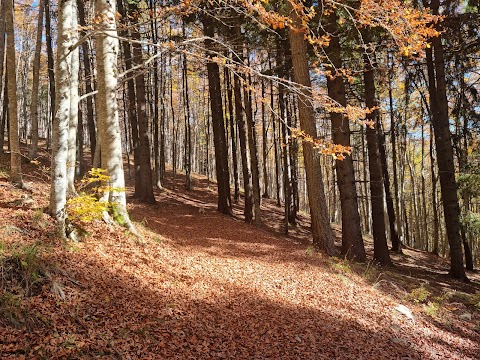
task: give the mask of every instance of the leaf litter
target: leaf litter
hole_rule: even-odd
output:
[[[235,204],[234,217],[227,217],[215,212],[215,193],[204,178],[197,177],[192,192],[170,190],[168,185],[156,194],[157,205],[129,204],[129,211],[146,240],[142,243],[124,231],[95,221],[86,229],[91,235],[79,243],[64,243],[55,237],[54,227],[49,217],[34,218],[35,209],[21,207],[14,209],[1,205],[22,196],[21,191],[0,185],[0,240],[4,247],[42,243],[48,250],[48,261],[56,280],[34,296],[16,298],[23,315],[36,320],[13,325],[0,317],[0,353],[2,359],[94,359],[446,359],[477,359],[480,353],[479,314],[473,311],[471,321],[462,320],[447,310],[440,319],[426,315],[421,304],[405,303],[415,320],[411,320],[394,309],[405,300],[366,280],[368,268],[364,264],[361,271],[339,270],[339,266],[332,266],[332,260],[309,250],[307,222],[304,218],[288,237],[274,230],[275,223],[281,224],[281,210],[266,200],[264,205],[269,227],[258,229],[241,221],[241,204]],[[34,182],[31,196],[40,207],[46,205],[47,183]],[[403,277],[401,270],[390,282]],[[471,286],[478,290],[478,281],[474,280]],[[8,292],[2,287],[1,299]],[[9,226],[22,231],[9,231]]]

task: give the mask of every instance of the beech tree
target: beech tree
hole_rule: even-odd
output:
[[[74,21],[73,22],[74,13],[73,0],[67,0],[60,3],[58,10],[58,25],[56,71],[56,83],[55,116],[52,127],[52,149],[51,172],[50,211],[52,215],[57,220],[60,231],[59,233],[65,236],[65,230],[67,191],[67,168],[69,137],[69,127],[72,103],[71,98],[71,54],[70,47],[73,45],[74,33],[76,29],[73,29]]]
[[[95,0],[95,17],[99,31],[96,36],[97,84],[98,89],[96,111],[101,150],[101,167],[106,170],[108,177],[108,190],[104,194],[104,199],[115,205],[118,215],[116,221],[128,227],[133,228],[129,218],[126,206],[125,183],[123,168],[123,161],[120,128],[118,117],[118,106],[116,97],[118,69],[117,65],[118,47],[116,24],[116,5],[110,0]]]

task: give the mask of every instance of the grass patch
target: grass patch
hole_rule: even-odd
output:
[[[14,294],[27,297],[38,294],[41,290],[42,285],[46,281],[47,267],[44,260],[45,248],[36,242],[35,244],[14,248],[11,250],[4,249],[0,257],[0,263],[1,271],[0,275],[1,287],[4,291]]]
[[[10,176],[9,173],[8,169],[4,168],[5,167],[0,167],[0,178],[5,179],[7,179],[8,180]]]
[[[420,303],[424,303],[430,298],[432,294],[425,285],[422,284],[421,286],[416,288],[412,289],[409,296],[412,301],[418,304]]]

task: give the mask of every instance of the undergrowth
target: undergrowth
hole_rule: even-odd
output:
[[[51,284],[50,271],[52,267],[48,266],[47,255],[48,250],[45,246],[39,243],[35,243],[30,245],[9,247],[0,241],[1,246],[0,257],[0,324],[13,326],[15,327],[30,326],[37,322],[38,318],[36,314],[25,307],[23,300],[26,298],[38,295],[43,291],[43,287]]]

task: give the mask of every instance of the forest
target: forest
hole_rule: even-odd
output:
[[[0,354],[2,358],[62,359],[107,358],[132,359],[194,358],[309,359],[476,359],[480,351],[480,129],[480,2],[476,0],[321,0],[0,0]]]

